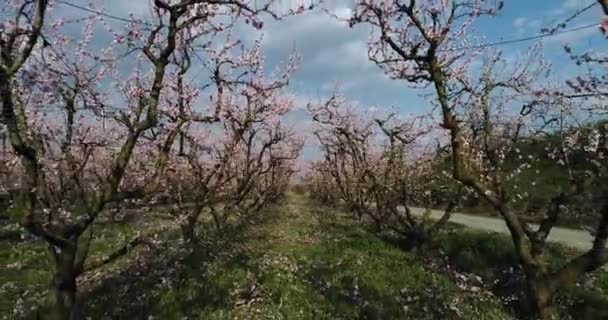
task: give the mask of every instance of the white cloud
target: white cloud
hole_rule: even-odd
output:
[[[524,27],[529,19],[525,17],[517,17],[513,22],[513,26],[517,28],[521,28]]]
[[[519,37],[520,36],[526,35],[540,31],[541,27],[541,21],[537,19],[533,19],[528,17],[519,17],[514,20],[512,24],[516,31]]]
[[[296,110],[307,110],[307,105],[313,100],[311,96],[299,93],[293,93],[293,98],[294,104],[293,109]]]
[[[552,17],[559,16],[563,15],[566,11],[564,8],[560,7],[556,8],[553,8],[547,11],[547,15],[545,16]]]
[[[553,18],[560,17],[567,14],[569,15],[573,14],[577,10],[583,9],[589,5],[591,1],[587,0],[564,0],[560,3],[557,1],[554,2],[559,4],[558,6],[550,9],[546,12],[546,17]]]
[[[142,18],[150,16],[151,12],[152,4],[151,0],[103,0],[103,7],[107,12],[123,17],[127,17],[131,13],[138,17]]]
[[[330,67],[334,69],[343,70],[348,69],[354,71],[367,69],[372,65],[368,58],[366,44],[361,40],[357,39],[339,44],[333,47],[326,48],[319,51],[312,61],[313,63],[324,66]]]
[[[347,31],[348,27],[346,23],[335,18],[324,12],[315,11],[289,18],[283,21],[270,21],[264,29],[264,45],[269,46],[278,46],[283,45],[287,42],[291,42],[295,39],[321,37],[326,36],[328,32],[333,33],[343,31]]]
[[[594,36],[600,36],[600,31],[596,28],[589,28],[560,34],[553,36],[548,37],[544,39],[543,43],[548,44],[573,44],[577,42],[588,38]]]
[[[346,20],[351,18],[352,14],[352,12],[351,8],[344,7],[340,7],[333,10],[333,13],[337,18]]]
[[[564,0],[562,4],[562,8],[567,9],[579,9],[589,5],[589,1],[587,0]]]

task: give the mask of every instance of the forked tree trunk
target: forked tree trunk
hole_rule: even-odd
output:
[[[52,277],[49,285],[49,289],[44,306],[38,312],[37,318],[41,319],[60,320],[68,320],[75,319],[75,313],[77,302],[77,277],[83,272],[85,263],[93,236],[93,229],[90,227],[77,237],[73,237],[65,246],[59,247],[50,244],[47,250]]]
[[[76,281],[77,273],[75,269],[75,250],[71,250],[54,248],[49,248],[51,258],[53,265],[53,276],[50,283],[49,291],[47,297],[48,312],[40,315],[42,319],[57,320],[69,320],[73,319],[73,314],[76,303],[76,299],[77,285]]]
[[[547,320],[552,319],[556,319],[556,311],[553,305],[553,293],[550,288],[549,283],[550,279],[546,278],[546,274],[530,270],[525,272],[525,276],[527,295],[530,311],[540,319]]]
[[[524,273],[525,288],[526,298],[525,305],[534,319],[541,319],[543,320],[556,319],[556,310],[553,305],[553,300],[555,293],[556,275],[548,272],[545,262],[544,257],[541,252],[534,252],[535,250],[531,248],[529,243],[525,240],[524,235],[516,232],[511,232],[511,236],[515,248],[515,252],[519,260]]]
[[[180,225],[181,230],[183,238],[187,244],[191,247],[192,251],[197,250],[200,243],[197,234],[196,230],[197,224],[202,208],[196,206],[188,215],[185,220]]]

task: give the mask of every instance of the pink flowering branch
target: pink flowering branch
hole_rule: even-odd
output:
[[[537,230],[533,230],[526,219],[515,211],[514,206],[526,197],[508,187],[526,169],[530,168],[536,159],[534,155],[524,158],[517,146],[528,142],[537,134],[548,129],[548,125],[557,123],[562,128],[555,133],[562,138],[569,135],[563,128],[577,112],[570,107],[560,89],[540,84],[547,68],[533,51],[519,64],[512,67],[498,54],[481,55],[483,64],[481,70],[471,68],[471,62],[480,57],[479,53],[462,50],[472,23],[482,14],[494,14],[494,9],[479,1],[411,1],[407,3],[359,0],[351,23],[371,25],[374,33],[369,43],[369,58],[393,78],[415,84],[430,85],[435,91],[435,103],[441,111],[441,125],[449,135],[453,178],[472,190],[501,214],[510,232],[516,252],[526,275],[528,296],[534,311],[541,317],[550,318],[549,306],[558,289],[574,281],[583,274],[604,264],[608,256],[602,246],[606,233],[597,233],[595,242],[600,244],[581,256],[570,261],[555,272],[547,271],[543,251],[548,234],[563,211],[568,199],[585,192],[588,179],[584,176],[575,177],[573,170],[568,170],[576,183],[563,187],[564,191],[554,195],[544,210],[546,214]],[[569,168],[569,156],[576,149],[564,139],[562,145],[556,149],[558,162]],[[514,169],[506,164],[515,158],[517,164]],[[605,230],[603,218],[598,221],[600,230]],[[523,107],[512,110],[515,102],[521,103]],[[586,159],[593,163],[594,155]],[[584,84],[579,80],[573,87]]]

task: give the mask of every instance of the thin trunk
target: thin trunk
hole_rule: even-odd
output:
[[[187,243],[193,246],[198,242],[195,231],[195,224],[191,223],[191,221],[187,221],[181,225],[181,229],[183,238]]]
[[[607,15],[608,15],[608,0],[598,0],[598,2],[600,5],[604,14]]]
[[[220,216],[220,213],[218,213],[214,206],[210,206],[210,208],[211,214],[215,224],[218,231],[219,232],[223,231],[222,230],[222,227],[226,221],[227,217],[227,214],[225,214],[225,218],[223,220]],[[224,208],[224,212],[226,212],[232,209]]]
[[[218,231],[221,232],[222,228],[222,221],[221,223],[220,219],[217,214],[213,214],[212,216],[215,224]]]
[[[421,222],[417,223],[414,220],[414,223],[410,224],[408,232],[409,233],[409,237],[408,241],[411,243],[412,247],[418,255],[423,256],[427,253],[430,243],[432,229],[428,227],[425,222]]]
[[[380,233],[382,231],[382,227],[381,223],[377,220],[375,220],[375,231],[376,233]]]

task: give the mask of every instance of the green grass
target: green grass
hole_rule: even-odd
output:
[[[484,289],[480,292],[459,288],[452,274],[441,273],[428,264],[439,255],[423,257],[405,250],[394,241],[370,232],[363,226],[339,212],[311,205],[303,196],[292,196],[286,204],[265,210],[249,224],[232,225],[220,235],[212,227],[200,229],[204,236],[201,246],[193,253],[181,240],[178,232],[167,233],[158,247],[148,250],[140,250],[112,265],[95,272],[82,288],[77,319],[145,319],[152,315],[156,319],[458,319],[511,319],[518,312],[501,299],[513,293],[515,286],[505,288],[493,285],[493,281],[507,275],[504,271],[517,266],[509,239],[501,235],[466,231],[459,228],[452,228],[438,235],[431,252],[443,252],[452,266],[463,273],[481,275],[494,294]],[[14,282],[16,290],[0,296],[1,316],[14,319],[10,312],[19,294],[25,291],[42,292],[47,282],[45,250],[38,242],[0,247],[0,268],[16,261],[22,261],[29,266],[22,270],[1,269],[0,280]],[[569,313],[577,319],[601,319],[606,305],[605,293],[608,288],[608,274],[598,273],[584,286],[568,289],[560,296]],[[92,260],[108,253],[136,231],[132,224],[110,225],[92,244]],[[552,263],[559,264],[561,248],[551,247]]]
[[[27,298],[31,296],[41,296],[37,293],[44,290],[50,279],[48,272],[46,270],[46,251],[44,247],[37,243],[19,244],[7,241],[0,245],[0,319],[12,319],[16,305],[22,298]],[[20,269],[13,267],[18,264],[24,266]]]
[[[0,319],[13,319],[18,316],[15,312],[18,306],[22,304],[26,310],[34,310],[37,305],[43,298],[51,278],[49,270],[46,246],[42,240],[16,241],[0,241]],[[95,261],[111,253],[134,236],[137,230],[133,224],[115,223],[106,227],[94,226],[94,238],[91,243],[90,252],[87,262]],[[127,263],[126,259],[120,259],[114,264],[105,266],[97,271],[107,271]]]
[[[312,207],[301,198],[295,197],[288,205],[266,210],[254,224],[241,226],[221,240],[208,239],[198,252],[186,255],[178,239],[161,250],[166,254],[152,254],[153,260],[120,274],[116,274],[85,296],[88,302],[81,311],[82,315],[93,315],[97,318],[140,318],[145,315],[151,315],[158,319],[181,319],[185,318],[208,319],[505,319],[506,315],[497,300],[479,300],[477,295],[461,290],[446,276],[429,271],[413,254],[401,250],[370,233],[347,218],[337,217],[335,212]],[[165,253],[175,249],[174,255]],[[143,276],[134,276],[138,272]]]
[[[511,313],[519,315],[523,312],[521,304],[516,301],[511,301],[512,298],[521,299],[522,289],[524,285],[521,271],[517,263],[511,240],[505,235],[495,233],[477,232],[458,228],[438,235],[433,246],[448,257],[451,265],[464,272],[476,274],[482,277],[486,283],[493,283],[493,292],[505,300],[505,304]],[[560,292],[556,302],[563,319],[608,319],[608,272],[601,270],[584,277],[576,286],[565,288]],[[570,249],[564,248],[558,245],[552,244],[547,247],[546,255],[549,268],[554,270],[578,253]]]

